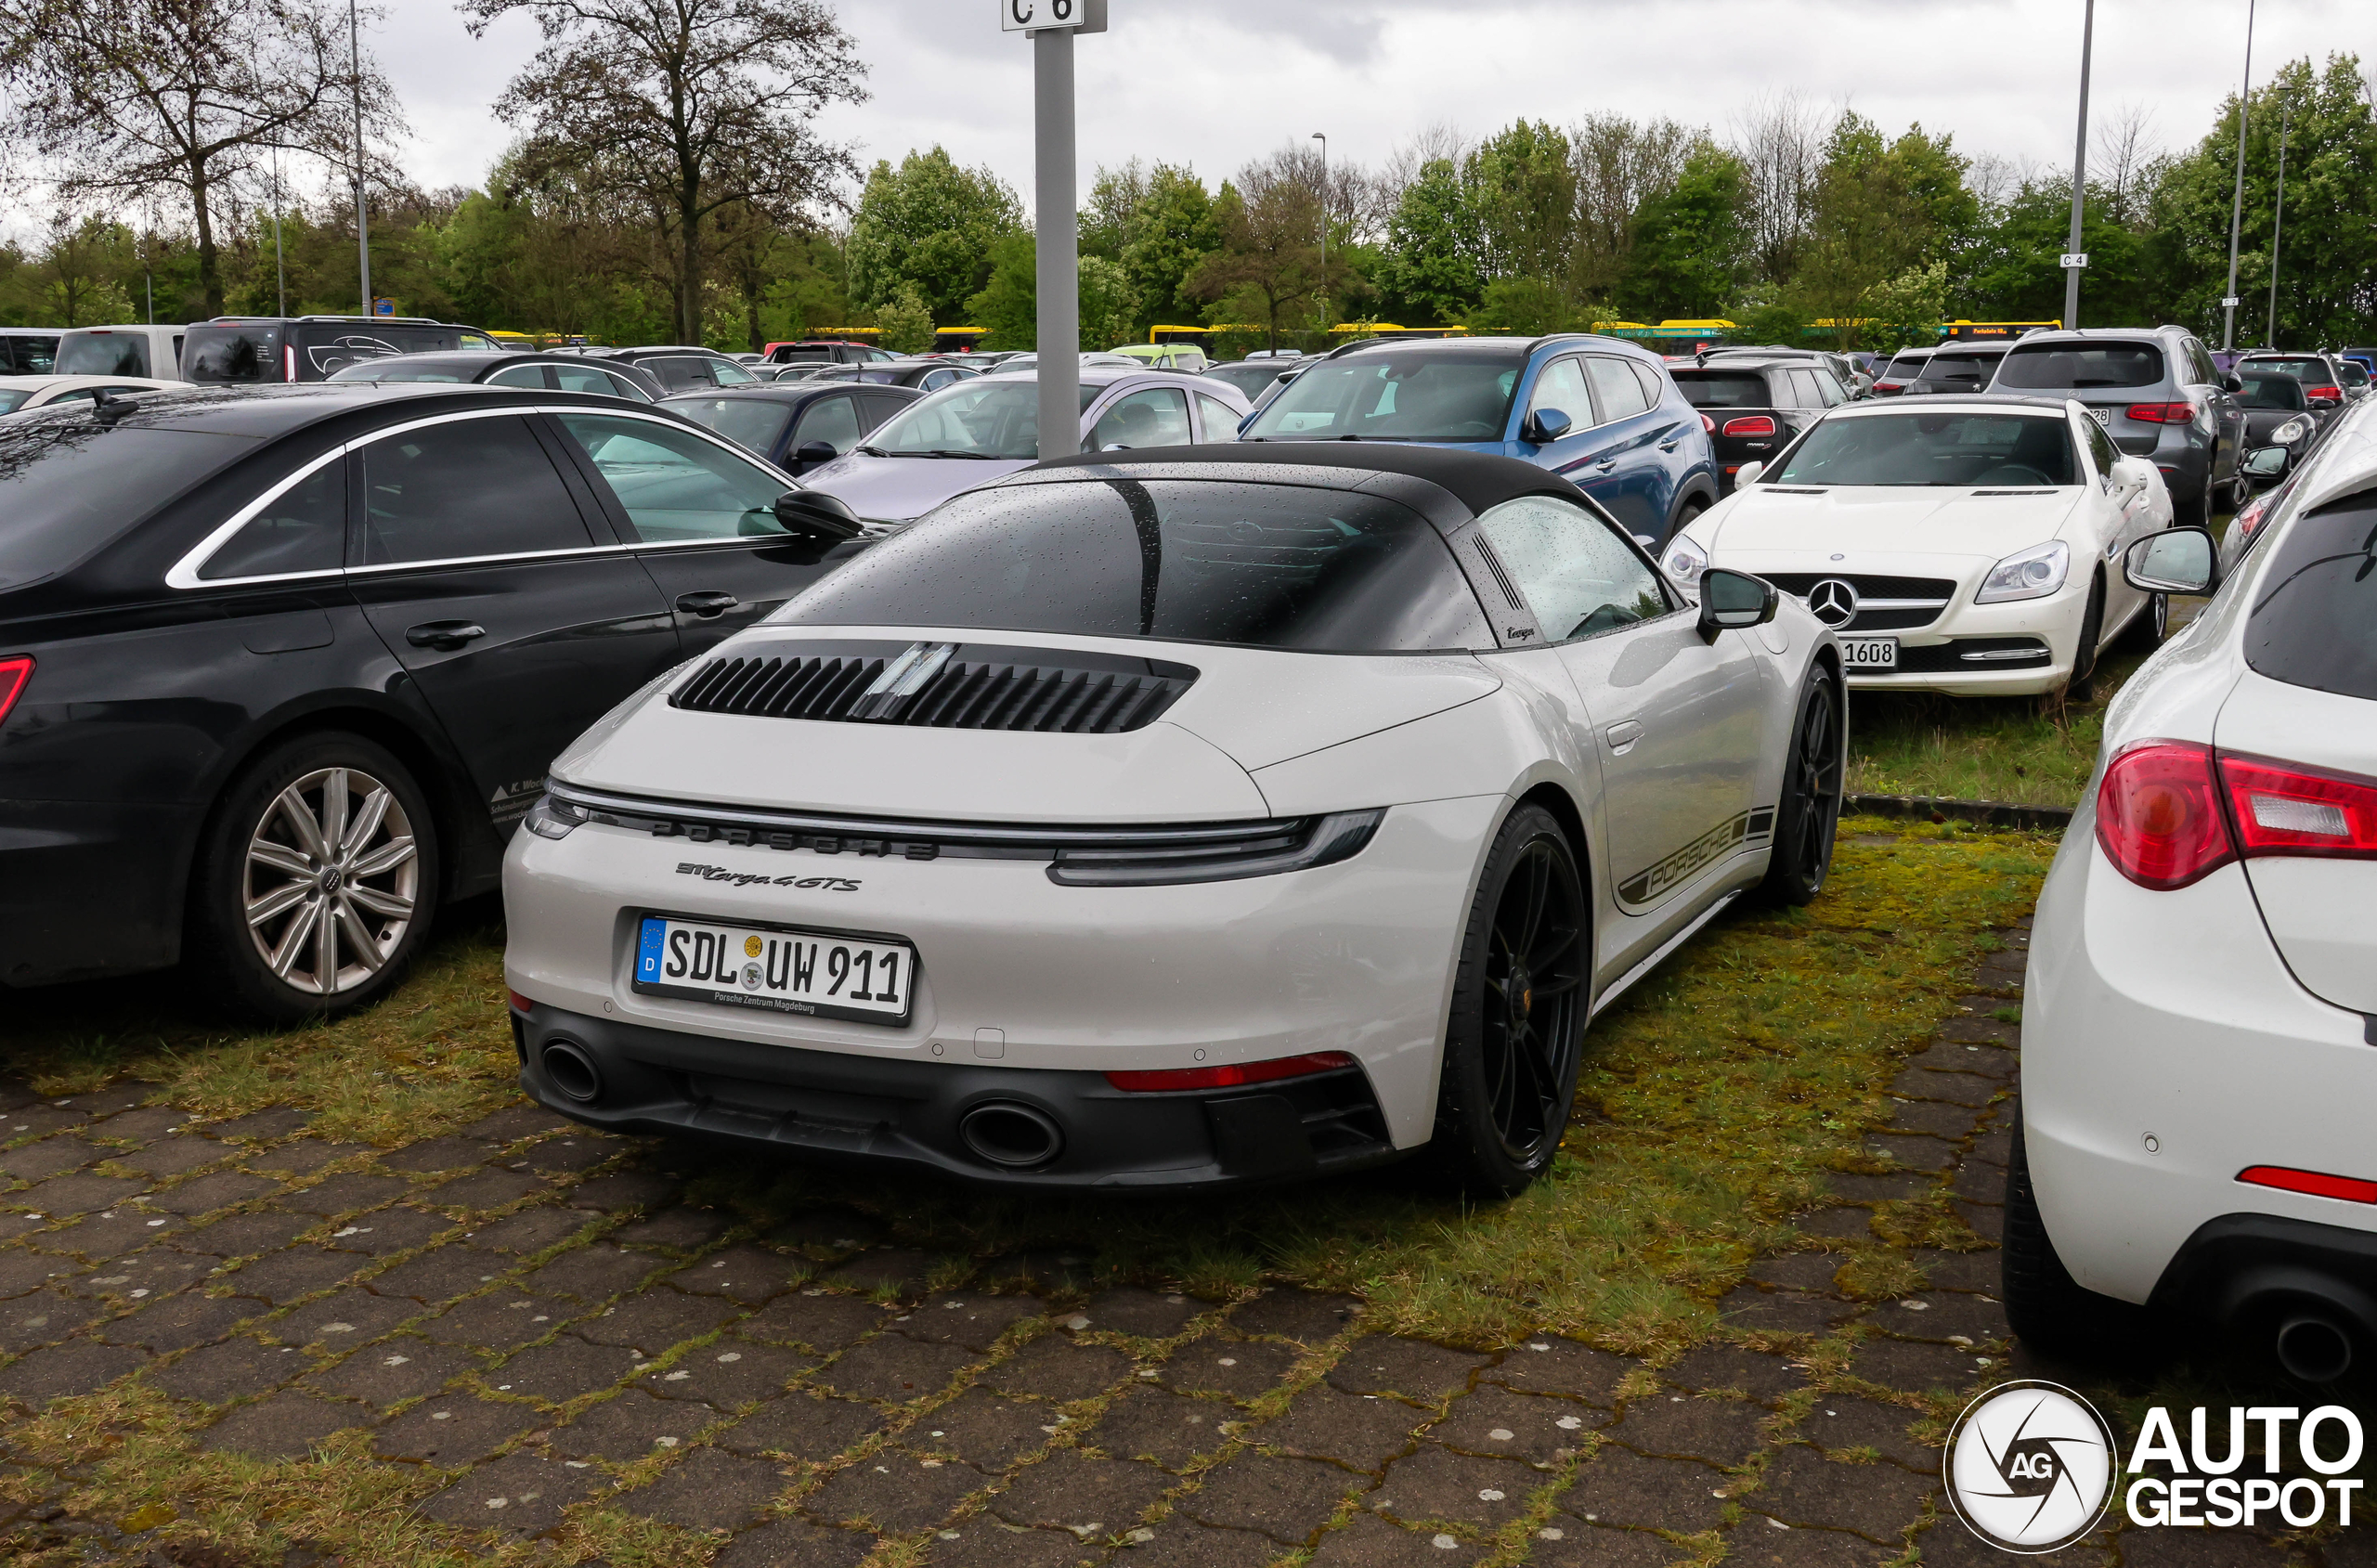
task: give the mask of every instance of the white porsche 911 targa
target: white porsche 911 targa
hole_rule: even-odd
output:
[[[721,1135],[793,1153],[877,1160],[1019,1187],[1191,1188],[1350,1169],[1428,1147],[1467,1190],[1515,1192],[1551,1163],[1565,1128],[1589,1018],[1738,895],[1805,901],[1826,875],[1840,797],[1846,712],[1835,639],[1760,579],[1712,569],[1695,605],[1563,477],[1503,457],[1403,447],[1309,444],[1104,454],[1047,464],[955,499],[608,715],[562,756],[506,862],[507,972],[526,1089],[546,1107],[606,1130]]]

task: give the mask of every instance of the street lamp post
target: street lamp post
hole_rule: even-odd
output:
[[[358,240],[359,285],[362,315],[369,317],[374,314],[370,276],[363,136],[362,83],[359,68],[359,26],[356,0],[349,0],[350,22],[350,63],[353,95],[355,175],[355,197]]]
[[[2281,134],[2279,154],[2271,257],[2271,273],[2267,336],[2267,346],[2274,350],[2278,347],[2276,337],[2276,313],[2278,305],[2280,243],[2282,232],[2283,197],[2288,136],[2291,124],[2291,98],[2282,101]]]
[[[2251,57],[2256,0],[2249,0],[2248,29],[2244,58],[2244,80],[2241,91],[2230,242],[2227,285],[2223,299],[2224,317],[2223,353],[2233,352],[2236,310],[2240,302],[2237,287],[2246,140],[2250,106]]]
[[[2079,89],[2076,141],[2068,252],[2063,258],[2066,284],[2063,327],[2067,330],[2079,326],[2079,300],[2081,278],[2086,265],[2083,236],[2088,119],[2095,0],[2087,0],[2084,23],[2084,38]]]
[[[1320,143],[1320,270],[1321,274],[1320,303],[1321,329],[1325,333],[1328,328],[1329,292],[1327,259],[1330,216],[1330,202],[1328,175],[1328,138],[1324,133],[1312,133],[1310,138]]]
[[[1029,34],[1034,57],[1035,160],[1034,196],[1036,321],[1037,454],[1042,461],[1077,454],[1080,445],[1080,344],[1073,36],[1076,32],[1104,32],[1107,24],[1107,0],[1000,0],[1002,30]]]

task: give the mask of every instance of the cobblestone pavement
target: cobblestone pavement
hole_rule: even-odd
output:
[[[1997,1562],[1937,1502],[1939,1453],[1916,1436],[1929,1393],[1969,1391],[2027,1369],[2007,1345],[1994,1252],[1921,1251],[1931,1288],[1894,1303],[1857,1304],[1833,1288],[1843,1248],[1873,1242],[1877,1206],[1945,1188],[1975,1233],[1997,1236],[2018,1027],[1990,1017],[2020,993],[2026,931],[1982,966],[1973,997],[1892,1082],[1898,1124],[1872,1139],[1903,1173],[1837,1178],[1841,1203],[1802,1216],[1805,1249],[1764,1259],[1724,1302],[1727,1337],[1658,1367],[1543,1333],[1487,1354],[1366,1331],[1359,1301],[1279,1289],[1230,1303],[1130,1288],[1081,1296],[1058,1255],[988,1263],[968,1290],[928,1289],[931,1259],[879,1242],[876,1225],[849,1212],[812,1212],[765,1235],[682,1198],[682,1149],[596,1136],[523,1103],[465,1131],[383,1152],[320,1140],[288,1109],[208,1125],[119,1094],[47,1103],[0,1081],[0,1394],[16,1411],[133,1378],[187,1406],[199,1447],[280,1460],[355,1428],[381,1465],[404,1468],[424,1517],[478,1544],[551,1533],[571,1509],[611,1509],[705,1536],[720,1568],[852,1568],[890,1536],[900,1562],[1054,1568],[1115,1559],[1140,1568],[1251,1568],[1307,1550],[1316,1568],[1510,1561],[1632,1568],[1695,1561],[1792,1566]],[[2290,1562],[2288,1549],[2241,1532],[2109,1531],[2052,1560],[2099,1568]],[[0,1549],[76,1548],[84,1561],[215,1562],[145,1550],[121,1521],[79,1520],[52,1502],[0,1505]],[[2330,1548],[2295,1547],[2290,1560],[2320,1568],[2370,1560]]]

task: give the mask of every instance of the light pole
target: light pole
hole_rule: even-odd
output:
[[[2085,15],[2083,49],[2079,88],[2078,113],[2068,253],[2063,258],[2066,284],[2063,327],[2067,330],[2079,326],[2079,300],[2081,278],[2086,263],[2083,236],[2088,119],[2095,0],[2087,0]]]
[[[2227,286],[2222,302],[2225,317],[2222,352],[2233,352],[2236,310],[2240,302],[2237,288],[2246,138],[2250,106],[2251,55],[2256,0],[2249,0],[2248,29],[2244,59],[2244,80],[2240,97],[2240,121],[2237,144],[2230,244]]]
[[[2282,236],[2283,194],[2288,136],[2291,123],[2291,97],[2282,100],[2280,142],[2279,155],[2271,258],[2271,273],[2267,336],[2267,346],[2276,350],[2276,312],[2278,304],[2280,240]]]
[[[1034,193],[1036,321],[1037,453],[1042,461],[1077,454],[1080,443],[1080,365],[1073,33],[1106,31],[1107,0],[1000,0],[1001,29],[1029,34],[1034,57],[1035,161]]]
[[[359,69],[359,28],[356,0],[349,0],[350,22],[350,61],[353,94],[355,175],[355,195],[358,237],[359,285],[364,317],[374,315],[371,287],[365,186],[366,176],[363,138],[362,84]]]
[[[1329,295],[1327,261],[1330,206],[1328,174],[1328,138],[1324,133],[1313,133],[1309,138],[1320,142],[1320,248],[1321,293],[1320,325],[1324,333],[1328,330]]]

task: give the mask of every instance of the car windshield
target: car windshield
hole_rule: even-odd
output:
[[[253,438],[215,433],[150,428],[136,413],[110,428],[98,423],[86,402],[58,413],[43,408],[0,424],[0,590],[29,583],[67,568],[113,541],[164,503],[261,445]]]
[[[1769,473],[1760,483],[1791,486],[1970,486],[2020,487],[2076,485],[2076,460],[2069,426],[2061,415],[1910,411],[1830,419],[1817,424],[1785,458],[1780,473]]]
[[[281,381],[280,330],[276,326],[192,327],[185,338],[184,367],[185,378],[196,382],[246,383]]]
[[[2241,376],[2253,371],[2283,374],[2293,378],[2306,385],[2330,386],[2336,384],[2335,378],[2327,363],[2317,356],[2293,357],[2256,357],[2240,364],[2238,372]]]
[[[1672,377],[1693,407],[1720,408],[1765,408],[1775,406],[1763,377],[1755,373],[1725,372],[1677,369]]]
[[[2085,343],[2067,342],[2018,346],[2008,351],[1994,384],[2003,389],[2060,391],[2150,386],[2164,380],[2163,356],[2160,348],[2150,343]]]
[[[748,396],[722,397],[694,396],[667,399],[663,406],[764,457],[770,452],[795,412],[794,407],[776,400]]]
[[[1396,502],[1326,487],[1184,480],[1106,479],[1001,486],[960,496],[812,588],[773,618],[788,624],[901,626],[1131,637],[1344,653],[1492,647],[1492,632],[1449,548],[1431,523]]]
[[[2251,612],[2244,638],[2245,657],[2254,670],[2276,681],[2377,701],[2377,508],[2364,493],[2297,520],[2278,538],[2274,556],[2257,589],[2260,594]]]
[[[1318,440],[1348,437],[1433,442],[1495,441],[1502,437],[1524,357],[1508,350],[1472,349],[1423,353],[1364,352],[1311,365],[1275,396],[1241,437],[1250,440]]]
[[[2265,367],[2240,367],[2239,376],[2244,389],[2239,399],[2243,408],[2257,409],[2305,411],[2308,406],[2302,382],[2292,376],[2270,371]]]
[[[927,396],[896,415],[870,437],[865,447],[884,456],[1035,460],[1038,455],[1038,389],[1036,380],[977,379]],[[1086,383],[1080,388],[1080,406],[1085,411],[1106,388]]]

